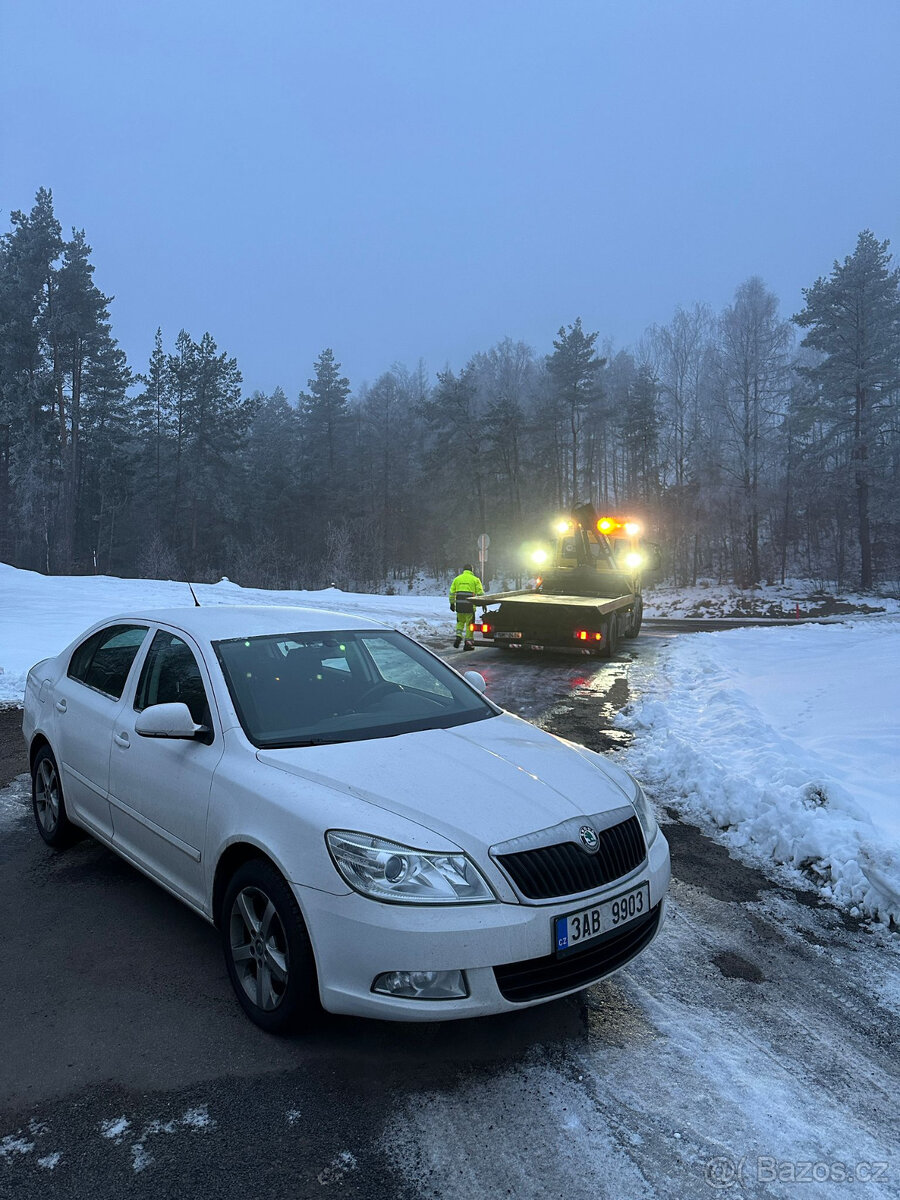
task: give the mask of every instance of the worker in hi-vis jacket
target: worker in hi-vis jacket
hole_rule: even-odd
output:
[[[456,612],[456,626],[454,648],[458,648],[463,641],[464,650],[474,650],[475,646],[473,636],[472,626],[475,609],[473,597],[484,593],[482,582],[474,573],[472,564],[465,564],[461,572],[453,580],[450,586],[449,598],[451,611]]]

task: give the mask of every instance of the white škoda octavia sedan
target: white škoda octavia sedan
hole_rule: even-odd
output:
[[[220,927],[230,980],[246,1013],[264,1029],[286,1029],[321,1005],[333,1012],[406,1020],[448,1019],[508,1011],[577,991],[622,966],[647,946],[660,926],[669,874],[669,850],[637,781],[604,759],[505,713],[481,694],[485,682],[474,672],[464,678],[406,635],[346,615],[295,608],[195,608],[124,615],[97,625],[56,657],[37,664],[28,674],[23,729],[30,750],[34,809],[39,831],[49,846],[63,846],[80,826]]]

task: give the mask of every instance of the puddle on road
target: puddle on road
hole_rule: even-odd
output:
[[[628,747],[633,740],[633,733],[614,727],[614,720],[629,700],[628,668],[626,664],[613,663],[602,665],[590,675],[577,678],[573,689],[565,699],[551,706],[538,720],[541,727],[555,734],[580,743],[596,751],[617,751]]]
[[[711,960],[725,978],[738,979],[754,983],[761,983],[766,981],[766,977],[761,969],[755,964],[735,953],[730,951],[725,951],[712,956]]]

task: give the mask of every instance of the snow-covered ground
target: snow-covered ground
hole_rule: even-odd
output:
[[[101,576],[46,576],[0,564],[0,701],[21,702],[28,669],[38,660],[57,654],[92,623],[123,612],[193,605],[189,584],[175,581],[138,580]],[[338,611],[379,621],[418,637],[449,629],[452,616],[445,596],[351,594],[333,588],[317,591],[270,591],[242,588],[225,579],[214,585],[192,584],[201,605],[286,605]]]
[[[783,618],[799,616],[831,616],[859,612],[867,613],[881,611],[891,614],[900,613],[900,600],[896,595],[847,592],[835,594],[817,589],[806,580],[787,580],[785,584],[770,584],[744,590],[702,579],[693,587],[679,587],[667,584],[644,588],[644,611],[647,618],[715,618],[748,617]]]
[[[800,871],[838,904],[900,922],[900,617],[857,618],[838,625],[804,625],[793,628],[739,629],[672,639],[651,668],[637,662],[630,673],[631,692],[639,697],[618,719],[636,734],[626,764],[669,804],[724,831],[728,844],[766,866],[775,862]]]
[[[758,862],[795,869],[837,903],[886,920],[900,917],[900,615],[853,619],[838,625],[737,630],[672,639],[654,657],[639,656],[628,677],[633,703],[620,720],[637,734],[627,763],[665,803],[724,831],[729,844]],[[47,577],[0,564],[0,701],[21,702],[27,669],[39,659],[56,654],[93,622],[128,610],[192,604],[186,583],[95,577]],[[297,604],[370,617],[420,637],[448,634],[451,618],[445,596],[348,594],[332,589],[315,592],[272,592],[242,588],[225,580],[215,585],[194,585],[201,604]],[[697,589],[698,593],[725,600],[730,590]],[[653,607],[672,610],[665,598]],[[879,601],[896,613],[897,602]]]

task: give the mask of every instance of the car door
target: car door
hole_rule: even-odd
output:
[[[112,836],[112,822],[108,796],[108,779],[111,741],[117,714],[123,706],[126,682],[139,650],[149,630],[149,625],[118,623],[95,632],[82,642],[72,654],[66,674],[57,681],[53,691],[54,710],[50,729],[52,746],[60,767],[67,807],[78,822],[107,839]]]
[[[202,907],[205,901],[203,853],[209,797],[214,771],[222,755],[224,744],[205,666],[184,637],[170,630],[160,629],[154,635],[130,699],[117,712],[112,741],[109,777],[109,794],[113,817],[114,844],[181,894]],[[178,701],[186,703],[196,724],[204,725],[210,732],[195,739],[175,739],[140,736],[135,729],[136,718],[147,706]]]

